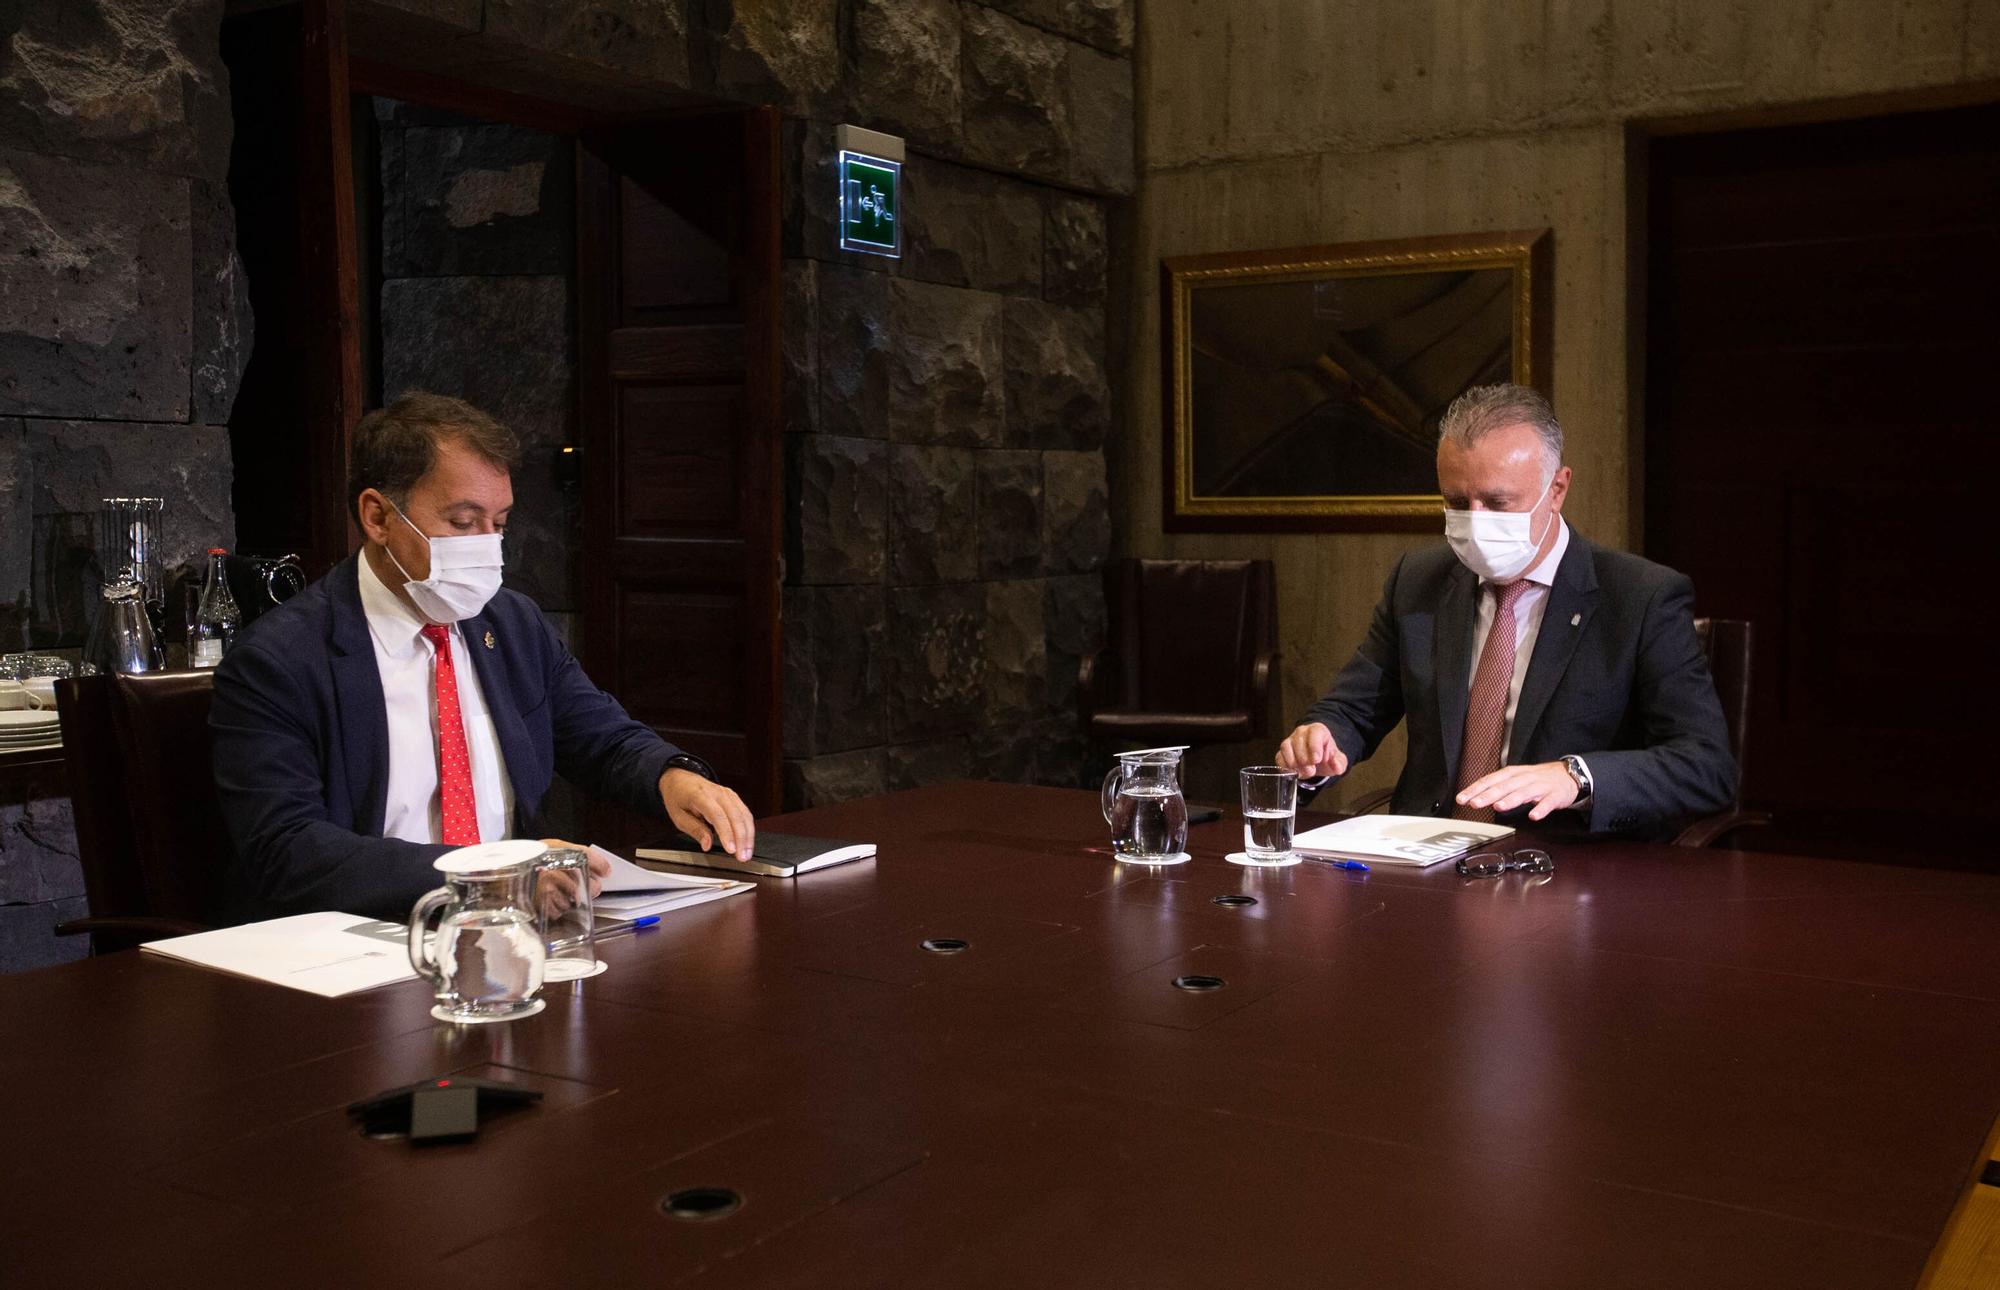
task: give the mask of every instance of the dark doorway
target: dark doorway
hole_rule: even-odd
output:
[[[1992,587],[1995,354],[2000,354],[2000,106],[1658,140],[1651,145],[1646,397],[1646,542],[1648,554],[1693,576],[1699,614],[1752,620],[1757,634],[1744,797],[1778,812],[1779,827],[1748,845],[1831,855],[1895,850],[1928,863],[1991,863],[1985,836],[2000,817],[1989,739],[2000,710],[1993,668],[2000,617]]]

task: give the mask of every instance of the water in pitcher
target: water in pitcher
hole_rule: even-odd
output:
[[[1291,852],[1296,813],[1289,810],[1252,810],[1244,812],[1244,851],[1253,858],[1260,858],[1287,855]]]
[[[477,1010],[496,1006],[505,1008],[532,998],[542,985],[544,954],[541,938],[531,918],[517,908],[469,910],[445,919],[438,934],[435,950],[438,966],[452,994],[464,1005]]]
[[[1138,782],[1123,785],[1118,789],[1112,808],[1112,843],[1114,852],[1121,855],[1156,857],[1177,855],[1185,849],[1188,825],[1185,799],[1177,787],[1170,784]]]

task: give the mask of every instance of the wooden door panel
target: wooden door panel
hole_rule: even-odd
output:
[[[777,416],[778,352],[777,118],[767,110],[715,113],[583,136],[579,156],[579,330],[586,482],[584,659],[593,674],[611,678],[628,710],[676,743],[707,759],[759,814],[777,809],[780,752],[778,582],[781,485]],[[653,827],[610,816],[592,822],[601,836],[623,838]]]
[[[620,389],[620,434],[618,470],[618,533],[620,537],[670,537],[709,533],[734,536],[740,526],[741,429],[745,413],[741,387],[623,385]]]
[[[1990,673],[2000,603],[1988,590],[1989,514],[1981,496],[1996,460],[1988,376],[2000,335],[2000,107],[1656,141],[1652,156],[1647,390],[1647,551],[1695,579],[1698,613],[1752,620],[1757,631],[1744,795],[1779,812],[1785,844],[1831,851],[1866,835],[1915,850],[1925,828],[1948,833],[2000,818],[1985,747],[2000,710]]]

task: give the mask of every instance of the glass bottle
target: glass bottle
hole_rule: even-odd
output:
[[[196,668],[211,668],[217,666],[230,646],[241,623],[241,614],[229,588],[224,566],[225,548],[209,548],[208,553],[208,569],[195,621],[191,627],[189,642],[189,666]]]

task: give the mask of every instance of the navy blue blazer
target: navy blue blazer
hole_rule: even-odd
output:
[[[1594,545],[1572,528],[1569,545],[1557,569],[1516,708],[1509,764],[1532,764],[1580,754],[1592,773],[1594,794],[1586,806],[1548,823],[1582,822],[1591,831],[1661,838],[1677,820],[1727,807],[1734,799],[1738,777],[1723,713],[1692,620],[1693,586],[1685,575],[1637,556]],[[1403,556],[1388,578],[1365,640],[1326,694],[1301,720],[1326,724],[1351,764],[1369,757],[1400,720],[1408,719],[1408,755],[1392,801],[1394,813],[1443,816],[1451,814],[1469,695],[1479,590],[1477,577],[1441,545]],[[1525,809],[1501,819],[1525,824]]]
[[[326,576],[254,623],[236,642],[217,671],[210,723],[215,777],[221,808],[236,848],[230,884],[235,917],[251,920],[326,909],[402,920],[420,894],[440,883],[431,862],[450,847],[382,838],[390,753],[385,698],[358,586],[358,556],[350,556]],[[515,796],[514,836],[540,836],[535,825],[554,774],[605,800],[665,819],[657,784],[672,758],[684,755],[593,684],[532,601],[503,588],[485,610],[460,624],[494,726]]]

